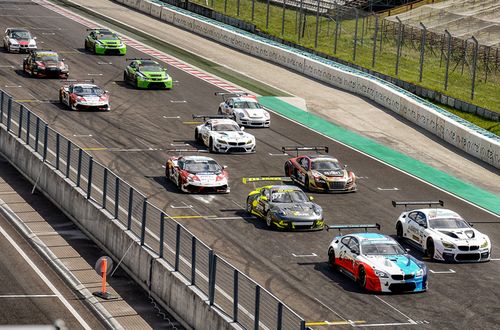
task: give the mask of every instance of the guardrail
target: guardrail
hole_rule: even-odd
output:
[[[144,194],[134,188],[106,167],[94,160],[91,155],[62,135],[49,127],[47,123],[23,105],[16,102],[10,96],[0,89],[0,128],[13,135],[34,153],[39,155],[43,162],[62,175],[86,196],[88,200],[98,205],[113,218],[117,220],[140,240],[140,245],[152,251],[160,258],[166,261],[175,271],[180,273],[191,285],[196,287],[205,295],[209,305],[215,305],[236,323],[247,329],[305,329],[305,322],[301,317],[268,291],[222,258],[213,250],[197,238],[188,230],[165,212],[149,202]]]

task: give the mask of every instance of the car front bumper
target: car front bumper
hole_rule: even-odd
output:
[[[51,77],[66,78],[69,76],[69,72],[65,69],[66,70],[62,70],[58,68],[37,68],[33,70],[33,72],[36,76]]]
[[[265,119],[261,118],[257,119],[249,118],[244,117],[246,118],[240,118],[238,121],[240,125],[250,127],[270,127],[270,119]]]
[[[250,153],[255,152],[255,145],[254,143],[248,144],[246,144],[242,142],[231,142],[228,144],[221,144],[216,142],[214,146],[217,152],[222,153]]]
[[[75,104],[76,109],[79,110],[96,110],[109,111],[110,109],[109,103],[99,103],[95,102],[93,103],[87,102],[83,103],[79,102]]]
[[[101,45],[97,44],[95,47],[95,52],[96,54],[105,55],[126,55],[126,45],[118,46],[109,46]]]
[[[357,191],[357,186],[355,182],[335,181],[328,181],[324,180],[318,181],[311,181],[311,185],[307,188],[312,191],[332,193],[340,193],[353,192]]]
[[[324,228],[324,219],[311,219],[289,218],[280,218],[276,216],[272,216],[272,222],[274,226],[279,229],[288,230],[320,230]]]
[[[24,52],[26,53],[32,50],[36,50],[37,48],[37,46],[36,45],[32,46],[28,45],[18,45],[20,44],[15,45],[11,44],[10,47],[10,51],[14,53],[20,53]]]
[[[203,184],[196,182],[189,182],[181,185],[181,189],[183,192],[192,193],[229,193],[230,189],[227,183],[227,182],[220,184],[222,183],[212,184]]]
[[[137,82],[137,86],[138,88],[151,89],[157,88],[158,89],[171,89],[173,86],[173,81],[171,77],[170,78],[165,80],[144,79],[138,79]]]
[[[448,262],[461,262],[459,263],[466,262],[464,263],[471,262],[485,262],[490,260],[491,256],[491,252],[489,248],[482,248],[484,249],[479,249],[471,251],[464,252],[457,249],[443,249],[442,251],[436,250],[435,254],[434,259],[443,261]]]

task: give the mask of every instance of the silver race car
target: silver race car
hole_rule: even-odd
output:
[[[251,127],[270,127],[270,115],[258,101],[256,97],[247,93],[216,93],[216,95],[222,96],[223,102],[219,104],[218,114],[223,115],[227,115],[238,123],[239,125]]]

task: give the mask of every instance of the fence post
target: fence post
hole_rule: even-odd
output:
[[[18,138],[21,138],[22,131],[23,115],[23,106],[21,105],[19,106],[20,114],[19,112],[18,129]]]
[[[237,323],[238,321],[238,287],[239,273],[237,269],[234,269],[233,272],[233,322]]]
[[[421,38],[420,55],[420,59],[419,78],[419,82],[422,82],[423,74],[424,57],[425,53],[425,49],[426,37],[427,29],[425,25],[421,22],[420,21],[420,25],[422,28],[423,29]]]
[[[60,151],[60,134],[58,133],[56,133],[56,165],[55,163],[56,170],[59,170]]]
[[[317,0],[317,6],[316,11],[317,9],[316,16],[316,24],[315,35],[315,39],[314,48],[317,48],[318,44],[318,40],[319,26],[319,18],[320,4],[320,0]]]
[[[108,175],[108,170],[105,166],[104,168],[103,181],[103,194],[102,205],[103,209],[106,209],[107,197],[107,193]]]
[[[266,7],[266,30],[267,30],[269,26],[269,22],[270,8],[270,0],[267,0]]]
[[[177,271],[179,270],[180,250],[180,238],[181,228],[180,224],[177,224],[176,227],[176,238],[175,253],[175,257],[174,270]]]
[[[300,43],[301,36],[302,32],[302,24],[303,6],[303,0],[300,0],[299,13],[299,17],[297,29],[298,37],[298,43]]]
[[[399,66],[401,52],[402,30],[402,23],[398,16],[396,16],[397,21],[398,19],[399,25],[398,33],[397,46],[396,64],[395,71],[395,75],[398,76]]]
[[[127,224],[127,230],[131,230],[132,214],[133,193],[134,191],[132,187],[131,186],[129,189],[129,198],[128,205]]]
[[[119,211],[119,198],[120,184],[120,180],[117,176],[115,179],[115,192],[114,211],[114,218],[117,219],[118,219]]]
[[[140,245],[143,246],[145,241],[146,220],[147,216],[147,199],[148,198],[144,197],[143,202],[142,215],[141,226],[141,230]]]
[[[227,11],[227,0],[224,0],[224,13],[228,12]]]
[[[446,33],[448,37],[447,44],[447,52],[446,61],[445,76],[445,80],[444,89],[447,90],[448,84],[449,65],[450,61],[451,51],[451,37],[452,39],[451,33],[447,30],[445,28],[445,33]]]
[[[355,9],[356,14],[355,31],[354,36],[353,53],[353,61],[357,60],[356,59],[357,43],[358,26],[359,18],[359,14],[357,9]]]
[[[277,316],[277,330],[282,330],[283,326],[283,304],[281,301],[278,303]]]
[[[337,50],[338,35],[339,25],[339,20],[338,9],[336,12],[335,26],[334,41],[334,54],[336,54]]]
[[[38,153],[39,137],[39,127],[40,119],[38,116],[36,119],[35,137],[35,152]]]
[[[0,90],[0,123],[3,123],[3,118],[4,104],[3,106],[4,102],[4,92]]]
[[[477,39],[473,36],[471,36],[472,41],[473,39],[474,44],[473,59],[472,70],[472,74],[471,93],[471,100],[475,99],[474,98],[475,87],[476,73],[477,60],[479,43],[478,43]]]
[[[48,124],[45,124],[44,133],[44,142],[43,157],[43,161],[45,161],[47,157],[48,143]]]
[[[78,156],[77,171],[77,177],[76,186],[79,187],[80,187],[81,173],[82,159],[83,151],[80,147],[79,150]]]
[[[89,162],[88,173],[87,182],[88,180],[87,192],[87,199],[90,199],[91,195],[92,183],[92,175],[93,159],[90,155],[89,158]]]
[[[30,137],[30,133],[31,124],[30,126],[31,116],[31,111],[27,111],[27,126],[26,131],[27,129],[26,138],[26,144],[29,145]]]
[[[159,249],[159,257],[162,258],[163,258],[164,254],[164,237],[165,219],[165,214],[162,212],[161,211],[160,218],[160,226]]]
[[[255,0],[252,0],[251,16],[251,20],[253,23],[254,19],[255,5]]]
[[[240,16],[240,0],[237,0],[237,16]]]
[[[284,36],[285,26],[285,20],[286,4],[286,0],[283,0],[282,12],[282,16],[281,33],[282,37]]]
[[[215,286],[216,274],[215,276],[216,270],[216,262],[217,258],[213,251],[214,250],[210,250],[208,255],[209,259],[209,304],[211,307],[214,303],[215,291]]]
[[[11,122],[12,102],[12,98],[10,98],[8,99],[7,114],[7,122],[6,124],[7,128],[7,132],[11,131],[10,130]]]
[[[305,330],[306,328],[306,322],[303,320],[301,320],[300,323],[300,330]]]
[[[378,30],[378,15],[375,15],[375,28],[373,40],[372,58],[372,67],[375,67],[376,55],[376,46]]]
[[[69,176],[70,169],[71,157],[71,141],[69,140],[67,140],[67,149],[66,166],[66,178],[70,177]]]
[[[195,236],[192,236],[191,241],[191,255],[192,253],[191,260],[191,285],[195,285],[196,281],[196,246],[197,246],[196,242],[197,240]]]
[[[261,286],[257,285],[255,287],[255,306],[254,317],[255,315],[254,324],[254,330],[259,330],[260,306],[260,287]]]

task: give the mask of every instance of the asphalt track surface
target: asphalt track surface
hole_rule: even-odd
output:
[[[446,207],[453,209],[472,221],[476,221],[475,228],[488,234],[493,242],[493,259],[499,255],[500,233],[499,218],[381,163],[278,116],[272,115],[271,129],[248,129],[257,139],[257,153],[249,155],[212,155],[221,163],[229,166],[231,193],[227,195],[189,195],[179,193],[174,185],[164,179],[166,157],[177,154],[173,149],[189,145],[204,149],[194,143],[194,123],[191,114],[216,113],[220,99],[213,94],[222,90],[173,67],[167,66],[174,79],[174,88],[169,91],[143,91],[134,89],[121,82],[126,60],[122,57],[91,55],[83,49],[85,27],[31,2],[8,2],[0,5],[0,30],[10,26],[27,26],[38,36],[39,47],[56,50],[66,58],[72,78],[92,79],[111,92],[112,111],[106,113],[69,111],[57,103],[60,81],[27,77],[20,71],[23,55],[0,52],[0,86],[47,121],[50,126],[89,151],[96,160],[105,165],[147,195],[148,199],[180,222],[223,257],[277,296],[309,322],[319,322],[317,328],[322,321],[362,321],[361,326],[452,328],[495,328],[500,324],[498,276],[500,272],[500,260],[479,264],[446,264],[426,261],[430,270],[428,293],[379,295],[364,292],[343,275],[333,272],[326,262],[326,251],[334,232],[282,232],[266,229],[264,222],[245,216],[244,207],[247,194],[254,186],[241,184],[241,177],[282,175],[285,156],[280,155],[282,145],[326,145],[357,174],[359,192],[351,194],[313,194],[317,203],[323,207],[326,223],[381,223],[383,233],[395,234],[394,223],[401,210],[392,208],[390,200],[444,200]],[[127,57],[147,57],[129,46]],[[411,252],[419,259],[422,254]]]

